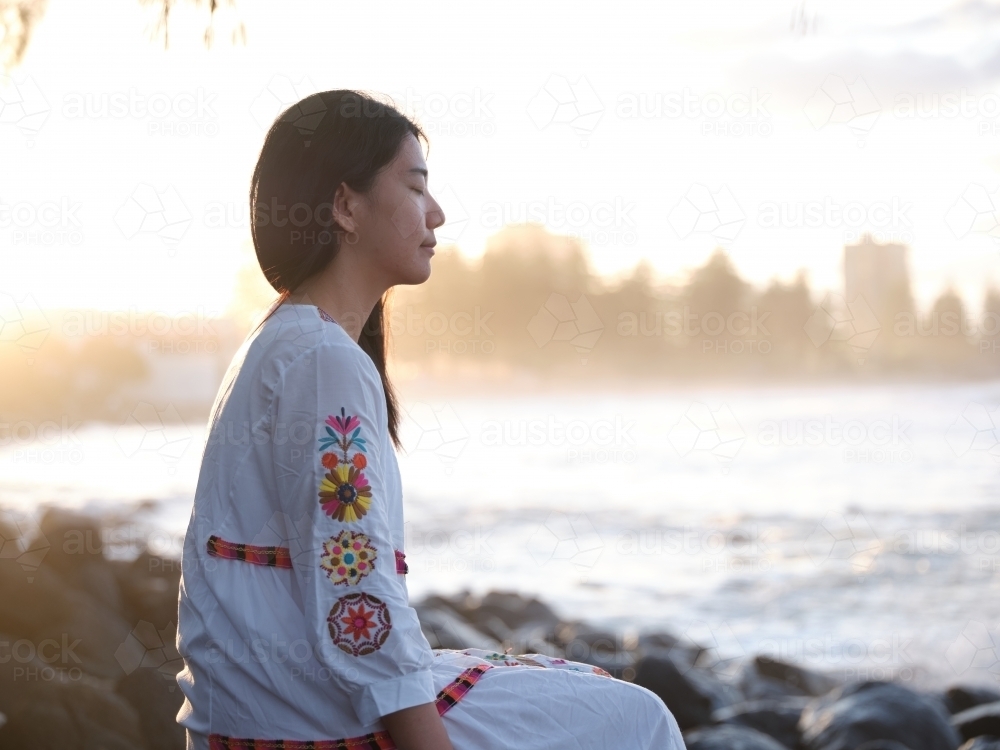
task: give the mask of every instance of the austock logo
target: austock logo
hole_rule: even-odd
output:
[[[729,407],[724,404],[714,411],[707,404],[696,402],[691,404],[677,422],[669,429],[668,440],[681,457],[687,457],[693,454],[706,453],[715,457],[722,465],[723,474],[728,473],[729,467],[746,440],[746,433]]]
[[[445,473],[450,474],[456,461],[464,449],[469,439],[469,433],[451,405],[447,404],[438,409],[427,403],[417,402],[407,410],[402,432],[403,443],[409,446],[415,451],[425,451],[434,453],[445,466]]]
[[[161,192],[157,192],[155,188],[147,184],[139,184],[115,214],[114,221],[126,239],[130,240],[140,233],[151,233],[159,236],[171,256],[175,255],[178,245],[191,223],[192,216],[175,189],[170,185]]]
[[[50,111],[49,103],[31,76],[16,74],[12,76],[0,75],[0,124],[10,124],[18,128],[25,137],[29,147],[34,145],[34,140],[47,119]]]
[[[16,345],[27,359],[28,364],[34,364],[34,356],[40,348],[49,334],[51,326],[34,297],[29,294],[17,299],[12,295],[0,292],[0,344],[9,344]]]
[[[173,474],[175,465],[186,450],[192,438],[191,432],[181,419],[175,407],[170,403],[164,410],[158,410],[154,404],[147,402],[139,402],[126,419],[117,429],[113,438],[127,458],[131,458],[140,453],[152,452],[158,454],[168,465],[168,472]]]
[[[829,75],[805,105],[804,110],[807,117],[817,131],[829,125],[844,124],[858,137],[858,145],[863,147],[865,138],[874,126],[881,111],[880,104],[863,77],[859,75],[854,82],[849,84],[839,76]]]
[[[29,514],[17,515],[5,510],[0,512],[0,560],[13,560],[22,569],[28,583],[33,583],[35,574],[52,546],[41,530],[35,518]]]
[[[994,463],[1000,463],[1000,407],[992,410],[982,404],[971,401],[947,430],[946,440],[956,456],[961,457],[971,452],[988,455]]]
[[[585,76],[581,76],[574,82],[564,76],[553,73],[528,104],[528,115],[539,130],[545,129],[553,124],[565,124],[572,128],[581,138],[581,146],[587,146],[586,138],[594,132],[604,112],[603,103]]]
[[[712,192],[707,186],[696,183],[690,187],[682,199],[674,206],[668,217],[668,221],[681,240],[695,233],[709,233],[716,240],[724,244],[733,242],[745,223],[746,216],[736,199],[727,186],[723,185],[716,192]]]
[[[850,512],[846,514],[828,512],[806,540],[806,552],[816,566],[821,567],[825,565],[848,566],[851,572],[863,580],[864,576],[873,572],[876,559],[883,548],[883,544],[861,512]]]
[[[982,184],[970,184],[961,196],[949,210],[945,218],[947,224],[956,238],[960,239],[972,233],[981,233],[987,235],[996,243],[1000,243],[1000,189],[991,194]]]
[[[814,346],[818,348],[830,342],[845,342],[857,356],[858,364],[864,364],[866,357],[882,327],[863,296],[859,295],[853,302],[846,302],[842,296],[830,293],[827,296],[802,327]]]
[[[174,682],[176,673],[183,667],[183,661],[175,646],[175,625],[171,623],[161,630],[156,628],[153,624],[146,621],[139,621],[120,646],[115,650],[115,657],[125,674],[129,675],[141,668],[155,669],[163,679],[170,682],[169,689],[172,693],[176,686]]]
[[[553,341],[566,342],[572,345],[581,357],[581,364],[587,364],[586,356],[593,350],[604,329],[604,324],[584,294],[575,302],[570,302],[566,296],[553,292],[528,323],[528,331],[539,349]]]
[[[536,526],[526,541],[526,547],[530,555],[537,565],[541,567],[553,563],[568,563],[582,575],[590,571],[596,564],[604,548],[604,543],[592,521],[586,514],[569,514],[559,511],[551,511],[544,521]]]

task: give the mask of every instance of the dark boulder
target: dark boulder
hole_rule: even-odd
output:
[[[950,713],[956,714],[979,705],[1000,701],[1000,692],[981,686],[951,686],[945,693],[943,699],[946,707]]]
[[[656,656],[647,656],[639,660],[636,666],[635,683],[650,690],[660,697],[673,714],[682,731],[692,728],[710,724],[711,720],[712,703],[709,697],[701,693],[670,659]]]
[[[958,730],[964,740],[968,740],[982,735],[995,736],[1000,736],[1000,701],[979,705],[956,714],[951,719],[952,723]]]
[[[114,569],[122,595],[126,615],[129,622],[134,623],[144,620],[164,626],[169,623],[175,623],[178,615],[178,593],[180,578],[180,561],[161,557],[144,552],[131,562],[116,561]]]
[[[492,651],[501,651],[501,646],[497,641],[478,630],[449,608],[436,608],[420,604],[415,607],[422,630],[432,648],[451,649],[480,648]]]
[[[896,683],[878,682],[862,682],[847,685],[811,702],[803,712],[799,726],[802,736],[802,746],[808,750],[854,750],[866,742],[878,740],[890,740],[901,743],[911,750],[956,750],[960,742],[959,734],[951,725],[947,713],[939,700],[915,692]]]
[[[962,745],[958,750],[1000,750],[1000,737],[994,736],[982,735],[969,740]]]
[[[785,662],[759,655],[744,664],[737,676],[737,684],[748,700],[769,699],[778,699],[783,697],[804,696],[818,697],[827,693],[840,685],[840,681],[828,675]]]
[[[842,684],[840,680],[823,673],[806,669],[802,667],[761,655],[754,657],[753,664],[756,672],[763,677],[780,682],[807,695],[817,697],[825,694]]]
[[[684,739],[687,750],[788,750],[784,746],[768,735],[751,728],[724,724],[718,726],[703,728],[685,734]]]
[[[713,712],[712,717],[713,722],[751,728],[768,735],[787,747],[793,749],[798,747],[800,737],[798,722],[809,698],[768,699],[741,703]]]
[[[150,750],[184,750],[186,741],[184,728],[176,722],[176,717],[185,697],[177,685],[173,675],[156,669],[138,668],[119,682],[115,691],[130,704],[138,716],[142,734]]]
[[[74,681],[26,682],[20,699],[8,715],[8,721],[0,730],[0,750],[29,748],[40,750],[64,750],[69,747],[84,750],[146,750],[147,746],[143,739],[138,716],[129,704],[105,685],[83,678]]]

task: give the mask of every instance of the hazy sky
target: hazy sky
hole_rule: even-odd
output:
[[[169,53],[148,37],[151,14],[136,0],[52,0],[22,66],[0,91],[0,294],[31,296],[43,307],[92,306],[114,309],[221,310],[230,298],[237,269],[247,258],[246,189],[264,132],[279,107],[315,90],[350,87],[386,92],[419,118],[431,136],[430,185],[450,217],[437,236],[476,256],[503,221],[534,218],[587,239],[596,268],[612,274],[647,258],[665,275],[678,275],[701,263],[715,246],[727,247],[741,273],[759,283],[807,269],[814,288],[841,288],[841,245],[866,230],[909,243],[918,300],[924,305],[952,283],[977,307],[986,283],[1000,283],[1000,246],[992,236],[1000,203],[1000,7],[984,1],[908,0],[904,2],[741,0],[726,2],[428,4],[239,0],[238,12],[247,29],[247,46],[229,44],[230,15],[219,18],[217,45],[205,52],[201,40],[204,18],[185,8],[175,13]]]

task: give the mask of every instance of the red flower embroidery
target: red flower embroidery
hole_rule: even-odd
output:
[[[327,618],[330,635],[335,645],[343,651],[354,656],[368,655],[381,648],[388,637],[391,624],[387,605],[380,599],[365,593],[356,593],[343,596],[335,602]]]
[[[328,469],[334,469],[338,464],[339,460],[336,454],[332,453],[324,453],[321,460],[324,467]]]
[[[364,469],[367,465],[367,461],[365,456],[361,453],[356,453],[352,459],[352,463],[356,468],[360,469]]]

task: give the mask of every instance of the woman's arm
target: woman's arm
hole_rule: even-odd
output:
[[[382,721],[399,750],[454,750],[437,709],[436,704],[432,702],[419,705],[384,715]]]

